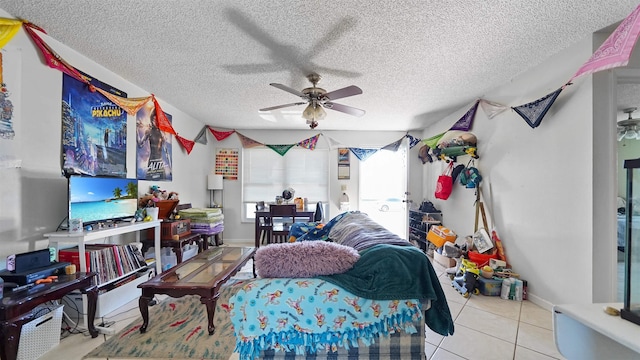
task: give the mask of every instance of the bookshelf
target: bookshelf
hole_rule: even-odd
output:
[[[80,267],[78,271],[87,272],[87,259],[86,252],[97,244],[110,244],[102,246],[111,250],[113,246],[119,246],[110,241],[111,237],[125,234],[134,233],[136,237],[136,242],[140,243],[140,230],[154,229],[155,265],[156,274],[160,274],[162,267],[161,261],[160,226],[162,220],[128,223],[118,223],[102,229],[73,233],[66,231],[60,231],[44,234],[48,239],[51,247],[56,248],[56,254],[60,250],[73,245],[77,246]],[[139,296],[136,286],[147,278],[143,276],[133,281],[125,282],[126,278],[139,271],[145,267],[139,267],[121,271],[116,270],[117,276],[112,272],[110,276],[103,274],[98,275],[99,279],[98,284],[100,292],[98,299],[98,308],[95,315],[99,317],[132,300]],[[89,324],[86,317],[87,307],[86,295],[82,295],[82,307],[85,324]],[[111,329],[97,327],[102,333],[111,333]],[[98,269],[107,271],[104,267],[110,265],[105,262],[103,267]],[[119,287],[111,286],[120,283],[124,283]],[[91,271],[96,271],[92,266]],[[110,287],[115,287],[112,291]]]

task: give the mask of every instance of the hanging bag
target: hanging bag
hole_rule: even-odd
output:
[[[435,193],[435,197],[438,199],[447,200],[450,195],[452,191],[453,184],[453,180],[451,175],[453,167],[453,162],[449,162],[449,164],[446,168],[442,175],[439,176],[437,181]]]

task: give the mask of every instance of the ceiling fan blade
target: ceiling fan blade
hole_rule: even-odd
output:
[[[329,109],[338,111],[349,114],[354,116],[359,117],[363,116],[366,112],[363,110],[353,107],[345,105],[329,102],[324,102],[326,103],[322,104],[324,107]]]
[[[354,85],[352,85],[347,87],[332,91],[329,92],[324,95],[328,100],[334,100],[361,94],[363,93],[362,89]]]
[[[297,103],[292,103],[281,105],[270,107],[259,109],[259,111],[269,111],[287,107],[293,106],[306,104],[306,102],[295,102]]]
[[[285,91],[293,94],[302,98],[307,98],[307,95],[299,91],[285,85],[277,83],[270,83],[270,85]]]

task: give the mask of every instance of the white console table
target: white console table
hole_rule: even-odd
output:
[[[161,229],[160,227],[162,220],[130,223],[124,222],[101,229],[73,233],[66,231],[59,231],[43,235],[49,239],[50,245],[58,250],[60,249],[60,244],[73,244],[78,246],[80,269],[77,270],[81,272],[86,272],[87,266],[85,254],[87,243],[103,241],[111,237],[129,233],[136,233],[136,242],[140,242],[140,231],[153,228],[154,230],[155,262],[156,275],[162,271],[161,256],[161,241],[160,237]],[[108,293],[99,295],[98,300],[98,309],[97,313],[102,313],[101,308],[101,303],[109,303],[108,305],[112,307],[129,301],[136,298],[130,294],[136,294],[136,287],[145,278],[140,278],[140,280],[127,283],[120,288],[114,289],[116,294],[109,297],[105,297]],[[86,295],[82,295],[83,299],[83,311],[85,324],[88,324]],[[95,326],[99,331],[109,334],[115,330]],[[120,279],[111,279],[110,282]]]
[[[553,307],[553,316],[554,338],[557,347],[561,354],[569,360],[578,359],[582,360],[595,359],[623,359],[627,360],[640,359],[640,326],[616,316],[607,315],[603,310],[607,305],[619,310],[624,306],[621,302],[611,304],[579,304],[557,305]]]
[[[155,263],[156,271],[159,274],[162,270],[161,264],[160,227],[162,220],[155,221],[128,223],[124,222],[120,223],[116,226],[109,227],[102,229],[73,233],[66,231],[60,231],[44,234],[49,240],[49,241],[58,251],[60,243],[67,244],[77,244],[80,253],[84,253],[86,243],[128,233],[136,233],[136,242],[140,242],[139,231],[154,228]],[[79,271],[86,271],[86,262],[84,256],[80,256],[80,267]]]

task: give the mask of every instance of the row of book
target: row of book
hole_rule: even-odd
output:
[[[106,244],[86,244],[85,251],[86,272],[97,272],[97,285],[104,284],[142,268],[146,268],[147,264],[140,250],[135,245],[129,244],[124,245]],[[78,246],[73,248],[61,249],[58,252],[58,260],[62,262],[68,262],[76,265],[79,272],[80,270],[80,258]]]

